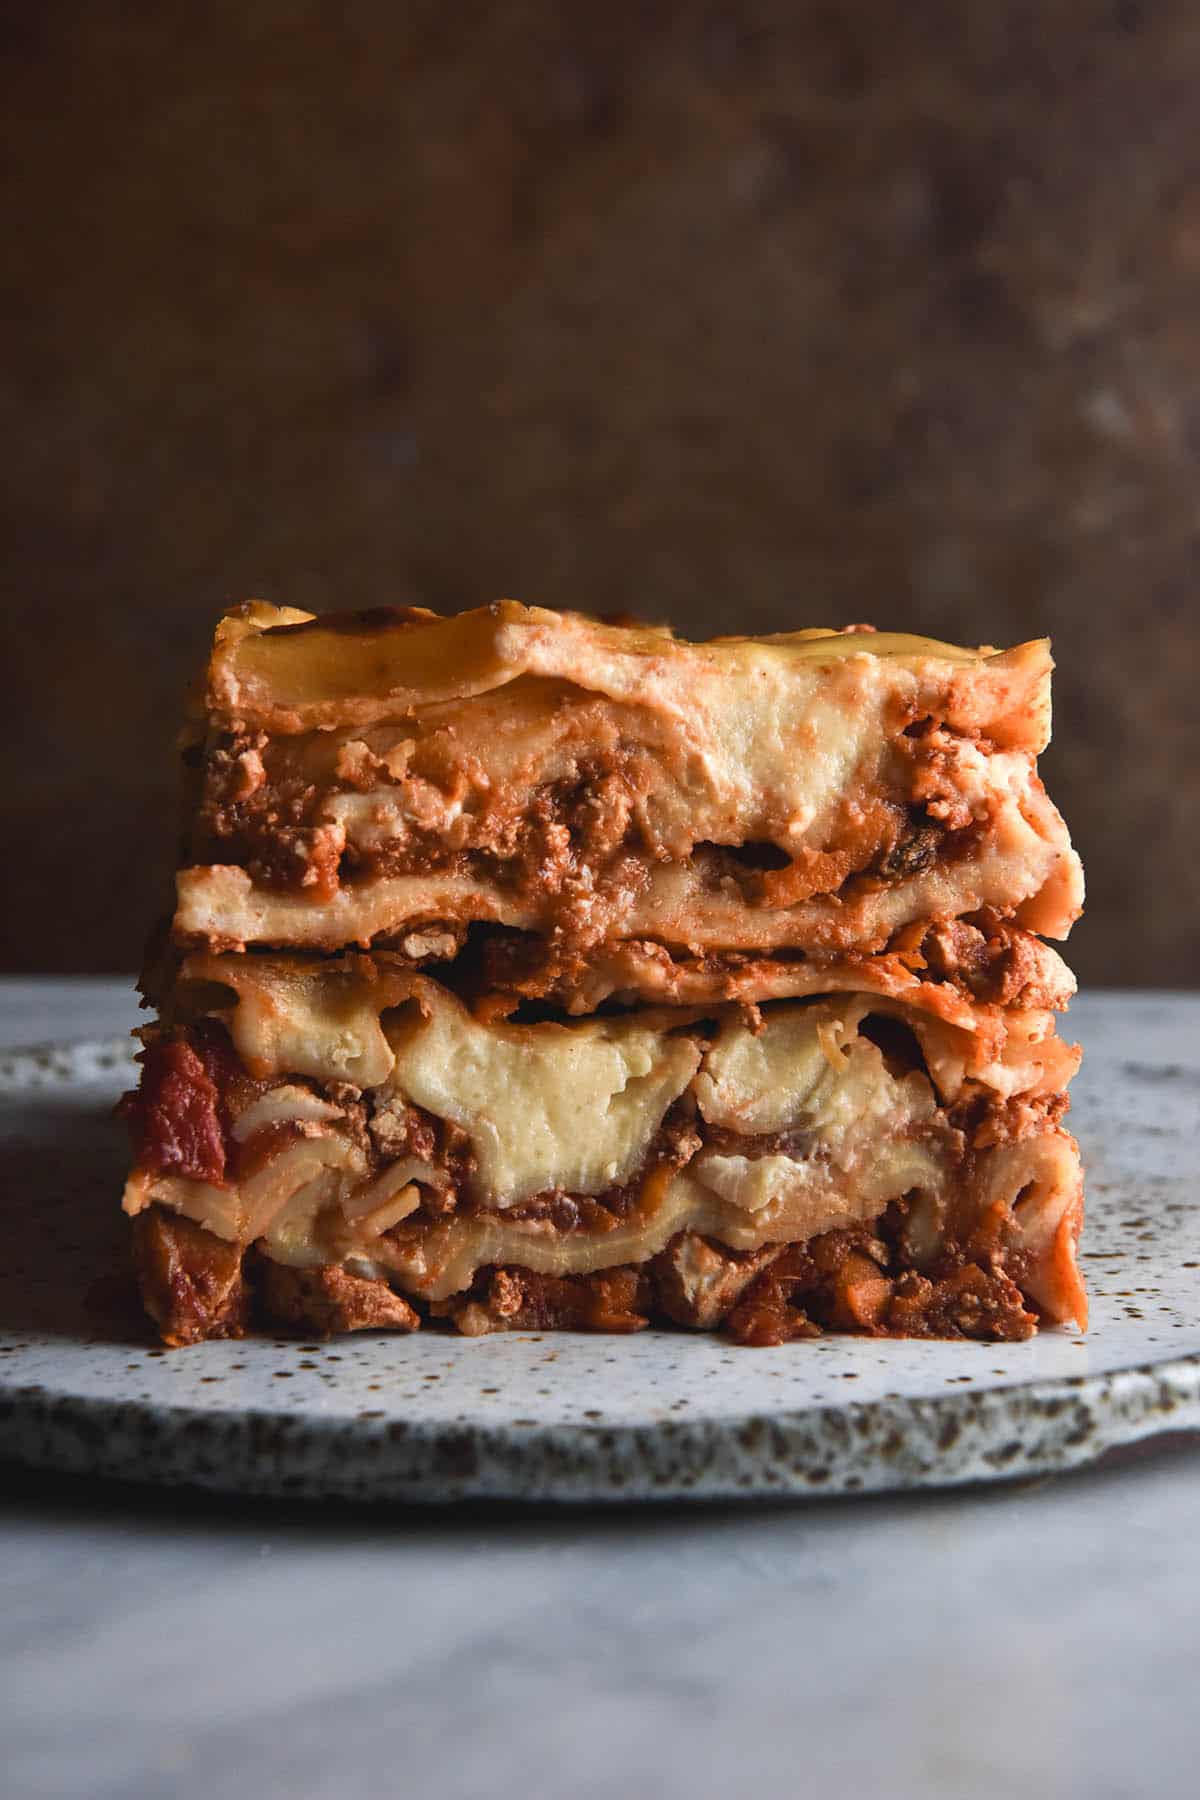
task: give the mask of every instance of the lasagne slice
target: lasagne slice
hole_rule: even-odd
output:
[[[257,1320],[324,1332],[448,1321],[469,1335],[505,1327],[633,1330],[653,1320],[727,1331],[743,1342],[774,1343],[832,1328],[883,1334],[1025,1338],[1041,1318],[1084,1322],[1087,1306],[1075,1259],[1083,1203],[1077,1147],[1060,1122],[1079,1053],[1058,1037],[1051,1008],[978,998],[963,972],[925,966],[898,988],[882,966],[791,998],[714,997],[572,1019],[524,1018],[507,1003],[476,1008],[396,955],[199,954],[187,957],[146,1040],[140,1089],[124,1102],[136,1152],[126,1194],[144,1300],[168,1344],[241,1333]]]
[[[415,610],[322,618],[251,604],[222,621],[186,753],[194,804],[173,924],[178,944],[219,952],[262,946],[328,951],[454,939],[474,922],[535,935],[574,952],[647,939],[688,954],[877,951],[912,923],[990,912],[1028,931],[1064,937],[1082,904],[1080,864],[1035,768],[1049,735],[1051,657],[1043,640],[998,653],[892,634],[818,631],[690,644],[663,630],[618,626],[505,602],[449,619]]]

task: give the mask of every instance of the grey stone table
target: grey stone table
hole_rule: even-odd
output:
[[[893,1799],[999,1800],[1021,1792],[1093,1800],[1195,1795],[1200,1781],[1200,1533],[1200,1447],[1162,1440],[1095,1471],[1030,1485],[780,1507],[388,1512],[225,1500],[0,1469],[0,1790],[7,1796],[204,1796],[206,1800],[406,1794],[532,1800],[879,1793]],[[134,1009],[121,983],[16,981],[0,985],[0,1045],[120,1030]],[[1160,1004],[1148,997],[1082,1003],[1073,1017],[1081,1036],[1120,1029],[1122,1010]],[[1169,1002],[1173,1032],[1200,1026],[1200,999]]]

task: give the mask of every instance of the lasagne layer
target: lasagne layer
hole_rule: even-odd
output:
[[[726,950],[877,948],[907,922],[996,908],[1031,930],[1063,937],[1081,907],[1081,873],[1064,826],[1037,779],[1036,758],[1049,737],[1051,656],[1040,640],[997,654],[887,634],[811,632],[692,645],[658,632],[504,604],[448,620],[417,613],[319,620],[263,607],[243,608],[219,629],[193,748],[198,794],[189,863],[179,874],[175,928],[179,941],[219,949],[261,944],[322,949],[390,943],[417,927],[484,921],[588,944],[654,934],[671,945]]]
[[[385,959],[350,957],[337,963],[245,955],[189,959],[162,1027],[149,1035],[141,1089],[127,1104],[137,1154],[124,1205],[137,1221],[143,1291],[169,1342],[242,1327],[248,1314],[247,1266],[262,1306],[302,1323],[415,1325],[422,1316],[448,1316],[468,1332],[575,1307],[574,1322],[602,1322],[624,1294],[629,1318],[658,1311],[692,1324],[715,1324],[740,1307],[735,1328],[754,1342],[829,1322],[883,1331],[954,1329],[1023,1334],[1036,1313],[1082,1321],[1086,1307],[1073,1253],[1082,1215],[1077,1150],[1059,1123],[1078,1053],[1057,1038],[1049,1011],[978,1003],[950,1020],[933,1007],[867,989],[751,1007],[729,1004],[645,1009],[566,1023],[477,1017],[441,985]],[[204,1320],[191,1318],[202,1292],[212,1299]]]
[[[1075,978],[1055,949],[986,910],[968,918],[904,927],[877,953],[823,954],[785,949],[764,955],[745,952],[678,954],[654,938],[633,939],[585,950],[521,934],[495,933],[479,944],[475,985],[498,1014],[527,1000],[549,1003],[572,1015],[588,1014],[607,1004],[704,1005],[723,1001],[747,1004],[840,991],[864,991],[902,999],[975,1033],[990,1015],[983,1007],[1015,1007],[1026,1011],[1065,1010],[1076,990]],[[440,940],[431,935],[410,939],[410,959],[441,960]]]

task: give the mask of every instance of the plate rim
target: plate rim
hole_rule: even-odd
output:
[[[1039,1378],[1036,1382],[934,1396],[849,1400],[841,1405],[629,1424],[584,1421],[530,1425],[289,1415],[251,1406],[220,1414],[189,1404],[57,1393],[41,1384],[0,1385],[0,1454],[28,1467],[243,1495],[426,1504],[472,1501],[715,1501],[855,1495],[1031,1478],[1087,1465],[1114,1450],[1163,1433],[1200,1432],[1200,1352],[1088,1375]]]

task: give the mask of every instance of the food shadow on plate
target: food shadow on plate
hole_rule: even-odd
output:
[[[146,1344],[151,1334],[138,1300],[130,1266],[127,1222],[119,1208],[125,1157],[124,1130],[113,1116],[111,1095],[33,1091],[6,1099],[0,1111],[0,1212],[7,1255],[0,1262],[0,1334],[46,1334],[93,1342]]]

